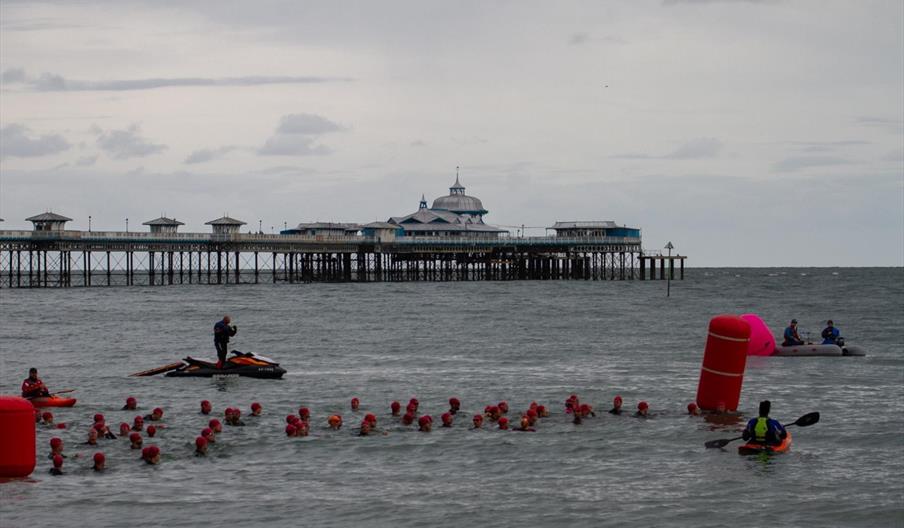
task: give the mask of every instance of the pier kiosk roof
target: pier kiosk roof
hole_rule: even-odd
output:
[[[26,221],[29,221],[33,223],[35,231],[60,231],[64,230],[65,223],[73,220],[65,216],[50,212],[46,212],[41,214],[26,218]]]
[[[247,223],[227,216],[224,216],[220,218],[206,222],[205,225],[212,225],[212,232],[215,234],[238,233],[241,226]]]
[[[150,233],[177,233],[178,226],[186,224],[176,220],[161,216],[159,218],[142,223],[145,225],[150,226]]]

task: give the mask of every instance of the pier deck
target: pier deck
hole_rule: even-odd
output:
[[[308,236],[300,235],[59,231],[5,231],[0,231],[0,288],[50,287],[301,282],[392,281],[551,280],[644,280],[683,279],[685,255],[663,256],[659,251],[643,251],[640,238],[620,237],[525,237],[476,238],[464,237],[399,237],[389,240],[360,236]]]

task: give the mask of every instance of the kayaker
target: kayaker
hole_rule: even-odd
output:
[[[822,344],[836,344],[840,345],[839,341],[841,341],[840,332],[834,325],[832,320],[828,320],[826,328],[822,331],[821,335],[823,339]]]
[[[803,345],[804,341],[800,337],[798,333],[797,326],[798,323],[796,319],[792,319],[789,326],[784,330],[784,340],[781,346],[796,346]]]
[[[742,434],[742,438],[746,441],[767,445],[779,445],[787,435],[785,428],[776,420],[769,418],[769,414],[771,409],[771,402],[767,400],[759,403],[759,417],[750,420]]]
[[[214,342],[218,357],[217,368],[223,368],[226,361],[228,350],[228,344],[230,337],[236,335],[237,329],[235,325],[231,325],[231,319],[229,315],[225,315],[222,320],[216,323],[214,327]]]
[[[22,397],[27,399],[44,396],[50,396],[50,393],[42,381],[38,377],[38,372],[36,368],[33,367],[29,369],[29,377],[23,382],[21,390]]]

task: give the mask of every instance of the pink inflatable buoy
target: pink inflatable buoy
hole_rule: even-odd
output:
[[[774,353],[776,346],[775,337],[762,319],[758,316],[754,314],[744,314],[739,316],[750,325],[751,331],[747,351],[747,356],[769,356]]]

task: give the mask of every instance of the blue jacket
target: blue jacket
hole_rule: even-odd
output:
[[[767,424],[766,443],[769,444],[778,444],[787,434],[785,428],[776,420],[768,418],[766,424]],[[759,417],[749,420],[745,429],[743,437],[746,440],[755,441],[756,437],[755,430]]]
[[[235,335],[235,331],[233,331],[231,326],[227,324],[222,320],[215,324],[214,329],[214,337],[215,341],[228,342],[230,337]]]
[[[826,327],[821,334],[824,339],[823,344],[835,344],[840,336],[840,331],[833,326],[831,327]]]

